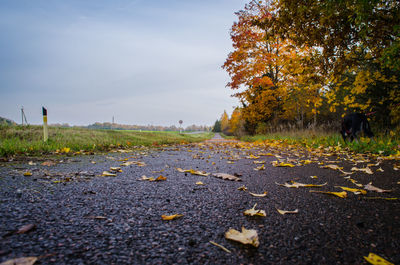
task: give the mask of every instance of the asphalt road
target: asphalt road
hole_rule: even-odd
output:
[[[400,173],[394,169],[399,160],[382,160],[378,157],[354,156],[335,150],[302,150],[286,145],[253,145],[217,140],[204,143],[148,149],[139,148],[126,152],[116,152],[103,155],[82,155],[46,158],[33,158],[0,163],[0,263],[13,258],[34,256],[39,258],[35,264],[367,264],[363,257],[372,252],[396,264],[400,264],[400,200],[386,200],[381,198],[400,198]],[[357,171],[349,176],[359,184],[365,185],[372,181],[374,186],[391,191],[386,193],[368,191],[366,195],[357,195],[347,191],[347,198],[309,191],[343,191],[338,186],[359,188],[343,176],[340,171],[321,167],[333,164],[343,167],[344,172],[350,172],[353,167],[361,168],[380,162],[378,166],[369,166],[374,174]],[[257,230],[260,244],[257,248],[226,239],[225,232],[232,228],[240,231],[241,227]],[[241,177],[241,182],[225,180],[211,176],[202,176],[179,172],[177,168],[192,169],[209,173],[226,173]],[[327,184],[322,187],[309,187],[291,188],[278,185],[291,181],[310,184]],[[244,211],[253,207],[257,202],[257,209],[265,210],[266,217],[243,215]],[[105,171],[110,171],[110,167],[121,167],[122,171],[111,177],[100,176]],[[148,181],[138,180],[143,176],[156,178],[161,175],[168,179],[161,181]],[[183,214],[180,218],[168,221],[162,220],[161,215]],[[281,215],[276,209],[289,210],[298,209],[298,213]],[[275,167],[273,161],[289,163],[295,167]],[[33,229],[18,233],[19,228],[29,224],[35,225]],[[209,241],[216,242],[231,251],[229,254]],[[266,191],[267,197],[254,197],[249,192],[260,194]],[[120,164],[128,161],[144,162],[125,166]],[[244,185],[248,191],[237,190]],[[263,165],[265,170],[253,170]],[[28,171],[33,176],[23,176]],[[200,181],[205,185],[196,185]]]

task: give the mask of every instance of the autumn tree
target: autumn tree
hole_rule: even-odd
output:
[[[230,129],[229,124],[229,117],[225,110],[224,113],[222,115],[220,121],[221,119],[221,132],[225,134],[229,134]]]
[[[242,117],[241,109],[237,107],[237,108],[234,109],[229,120],[230,134],[232,134],[236,136],[243,136],[245,133],[244,125],[244,121]]]
[[[276,22],[279,26],[281,36],[291,36],[297,46],[301,47],[305,45],[312,47],[316,47],[321,50],[322,54],[319,61],[319,65],[329,79],[329,91],[328,95],[331,106],[331,112],[340,107],[347,111],[361,111],[365,112],[376,111],[377,119],[383,121],[386,125],[390,123],[394,124],[400,121],[400,94],[399,90],[400,54],[400,2],[395,0],[369,0],[361,1],[357,0],[343,1],[339,0],[323,1],[299,0],[301,1],[281,0],[279,4],[279,18]]]

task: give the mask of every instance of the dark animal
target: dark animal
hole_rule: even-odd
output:
[[[362,132],[367,136],[371,138],[372,137],[374,136],[371,130],[370,125],[365,114],[357,113],[347,114],[343,119],[342,122],[341,134],[345,142],[347,137],[350,137],[350,141],[354,141],[353,140],[358,138],[358,135]]]

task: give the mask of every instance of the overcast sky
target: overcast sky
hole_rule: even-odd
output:
[[[20,110],[23,105],[29,124],[41,124],[41,105],[48,109],[48,123],[68,123],[72,125],[87,125],[96,122],[111,122],[113,115],[116,123],[129,124],[177,125],[181,118],[185,125],[212,125],[225,109],[229,114],[239,102],[230,96],[234,92],[225,87],[229,77],[221,67],[232,48],[229,31],[236,17],[233,13],[243,8],[248,1],[240,0],[112,0],[0,0],[0,116],[21,122]]]

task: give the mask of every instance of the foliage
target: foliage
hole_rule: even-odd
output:
[[[212,132],[221,132],[221,122],[220,120],[216,120],[212,130]]]
[[[220,121],[221,119],[221,132],[225,134],[229,134],[230,129],[229,124],[229,119],[228,115],[225,110],[224,113],[222,115]]]

